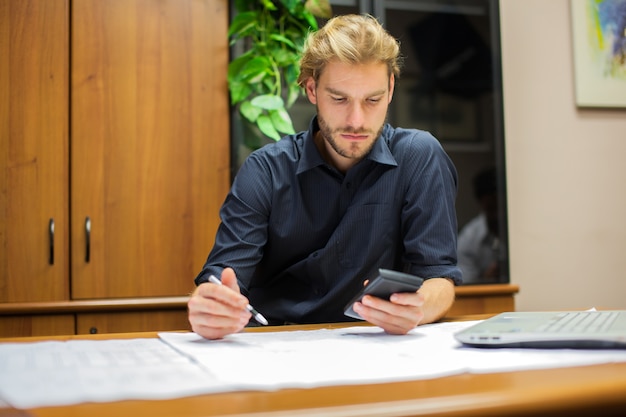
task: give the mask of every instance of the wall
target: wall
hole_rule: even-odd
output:
[[[521,285],[516,304],[518,310],[608,308],[626,308],[626,273],[623,268],[626,257],[626,185],[626,109],[579,109],[575,106],[570,0],[500,0],[503,61],[503,72],[509,217],[511,282]]]

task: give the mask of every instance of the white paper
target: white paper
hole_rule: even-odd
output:
[[[290,387],[310,387],[343,384],[355,384],[424,379],[462,373],[486,373],[586,365],[617,362],[626,362],[626,350],[536,349],[485,349],[464,347],[453,337],[455,333],[479,322],[476,321],[441,323],[421,326],[403,336],[387,335],[378,327],[352,327],[343,329],[265,333],[239,333],[218,341],[208,341],[193,333],[161,333],[160,337],[174,348],[190,357],[207,369],[219,380],[231,383],[246,383],[250,386],[268,390]]]
[[[376,327],[353,327],[329,330],[237,333],[215,341],[209,341],[193,333],[159,333],[159,339],[145,339],[20,343],[0,343],[0,398],[18,408],[72,404],[91,401],[114,401],[128,399],[165,399],[199,394],[246,390],[275,390],[285,388],[302,388],[346,384],[363,384],[432,378],[468,372],[481,373],[562,367],[618,362],[626,362],[626,350],[484,349],[463,347],[454,338],[454,333],[477,323],[476,321],[443,323],[420,326],[404,336],[391,336]]]
[[[272,390],[289,387],[310,387],[341,384],[357,384],[421,378],[429,378],[453,374],[462,370],[462,365],[449,361],[432,361],[432,355],[441,353],[441,343],[436,340],[430,340],[418,331],[404,336],[388,335],[378,327],[351,327],[344,329],[263,333],[241,333],[216,341],[206,340],[193,333],[161,333],[159,337],[176,349],[192,358],[218,379],[230,384],[240,384],[259,389]]]
[[[165,399],[208,392],[212,386],[219,386],[219,382],[215,380],[200,367],[162,342],[158,339],[130,339],[126,340],[85,341],[76,340],[64,342],[12,343],[0,344],[0,398],[17,408],[26,408],[72,404],[84,402],[104,402],[135,398],[152,399]]]

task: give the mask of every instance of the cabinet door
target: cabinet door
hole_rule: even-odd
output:
[[[186,310],[170,310],[166,311],[125,312],[105,313],[94,313],[90,314],[86,313],[77,314],[76,334],[89,334],[120,333],[135,332],[158,331],[173,331],[190,330],[190,327]]]
[[[69,6],[67,0],[0,0],[0,302],[49,301],[68,299],[69,293],[68,125],[69,77]]]
[[[53,336],[62,335],[71,335],[75,334],[75,318],[73,314],[48,314],[46,315],[30,315],[0,316],[0,338],[13,337]]]
[[[230,184],[229,121],[226,75],[228,60],[228,0],[80,0],[72,3],[71,34],[71,176],[72,298],[77,299],[112,297],[166,296],[187,294],[193,287],[193,278],[201,267],[211,246],[218,223],[218,211]]]

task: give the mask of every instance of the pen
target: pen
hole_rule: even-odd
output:
[[[268,325],[268,322],[266,318],[253,307],[249,304],[246,307],[248,311],[252,314],[254,319],[259,323],[263,325]],[[218,285],[222,285],[222,282],[213,275],[209,275],[209,280],[210,282]]]

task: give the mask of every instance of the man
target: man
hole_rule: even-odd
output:
[[[353,307],[362,318],[392,334],[405,334],[419,324],[435,321],[444,315],[454,301],[454,284],[461,283],[461,274],[456,265],[456,217],[454,204],[457,186],[456,170],[436,139],[426,132],[393,128],[385,122],[399,70],[399,45],[372,16],[337,16],[308,38],[301,60],[299,82],[318,111],[308,131],[288,136],[251,154],[239,171],[221,210],[221,222],[212,251],[195,281],[198,286],[189,300],[189,319],[194,331],[206,338],[215,339],[242,330],[252,317],[246,308],[249,302],[273,324],[349,321],[343,314],[345,305],[368,279],[373,279],[381,268],[401,270],[427,279],[418,292],[394,294],[389,301],[367,295]],[[207,284],[210,274],[219,277],[223,285]]]
[[[458,264],[462,272],[464,284],[498,282],[502,273],[507,269],[502,265],[505,258],[506,249],[499,237],[499,217],[496,168],[489,168],[478,173],[473,180],[474,195],[480,207],[481,213],[469,221],[461,230],[458,237]]]

